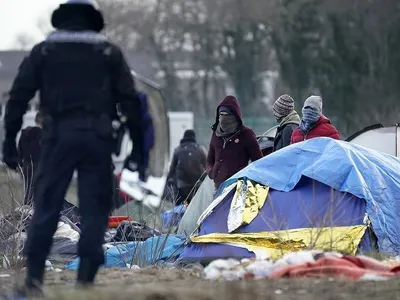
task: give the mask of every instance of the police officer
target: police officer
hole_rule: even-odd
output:
[[[116,105],[127,119],[127,125],[135,146],[129,158],[131,164],[140,168],[142,163],[141,142],[142,119],[140,105],[129,68],[119,48],[109,42],[100,33],[104,26],[104,19],[96,3],[90,0],[70,0],[58,7],[53,13],[51,23],[56,29],[41,43],[35,46],[30,53],[23,61],[12,87],[6,109],[5,120],[6,137],[3,144],[3,160],[11,169],[16,169],[18,157],[16,145],[16,136],[21,127],[23,116],[27,109],[27,104],[38,90],[40,94],[40,109],[44,114],[42,155],[35,187],[36,208],[28,230],[28,239],[25,249],[27,260],[27,274],[24,287],[25,292],[39,290],[43,282],[45,262],[50,250],[53,235],[56,230],[63,200],[75,169],[78,173],[78,194],[80,201],[81,223],[81,236],[78,249],[80,260],[80,265],[77,277],[78,283],[85,286],[92,284],[100,265],[104,264],[104,253],[102,247],[110,211],[112,196],[111,157],[113,149],[112,134],[112,124],[117,115]]]

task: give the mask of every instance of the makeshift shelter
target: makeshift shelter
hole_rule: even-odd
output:
[[[190,235],[197,227],[197,221],[201,215],[207,208],[211,203],[213,199],[215,188],[214,182],[207,175],[203,181],[194,197],[192,199],[179,223],[177,233],[184,235]]]
[[[192,233],[197,227],[197,220],[206,209],[210,205],[213,200],[215,189],[215,185],[213,181],[206,175],[199,188],[185,212],[181,220],[180,221],[177,233],[184,235],[188,235]],[[268,155],[272,152],[277,126],[275,126],[267,131],[262,135],[257,137],[258,143],[264,155]]]
[[[348,138],[347,137],[346,141],[392,155],[398,157],[400,156],[400,124],[390,125],[374,124],[363,129],[357,132]]]
[[[216,198],[198,220],[199,230],[191,236],[191,240],[179,258],[184,261],[210,261],[217,258],[241,258],[259,256],[276,258],[287,252],[313,248],[338,251],[353,254],[361,250],[368,252],[374,248],[374,241],[376,236],[380,251],[397,256],[400,250],[400,229],[397,225],[400,214],[400,196],[398,192],[400,185],[400,159],[356,145],[327,138],[317,138],[286,147],[250,165],[226,181],[216,193]]]

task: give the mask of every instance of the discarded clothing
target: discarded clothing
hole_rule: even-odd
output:
[[[111,242],[116,242],[139,241],[144,241],[151,237],[157,236],[161,235],[161,233],[145,225],[143,225],[137,222],[131,221],[132,222],[127,221],[123,221],[118,227],[114,236],[111,240]]]
[[[354,257],[352,256],[345,256],[341,258],[321,258],[313,263],[305,263],[300,265],[290,266],[277,271],[270,276],[271,279],[275,279],[285,277],[312,277],[316,278],[341,277],[345,277],[357,280],[368,280],[369,278],[382,279],[386,277],[392,277],[400,274],[400,266],[392,267],[385,265],[374,259],[363,256]]]
[[[112,268],[116,267],[125,268],[131,266],[133,264],[141,267],[146,266],[153,265],[160,261],[175,261],[179,256],[184,248],[185,238],[184,236],[167,235],[152,237],[143,242],[134,242],[119,244],[110,248],[105,251],[105,264],[101,267],[108,268]],[[67,270],[77,270],[79,266],[79,258],[76,259],[65,266]]]

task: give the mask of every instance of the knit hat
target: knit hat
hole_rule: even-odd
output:
[[[194,139],[196,138],[194,130],[186,130],[184,133],[184,134],[183,138],[186,139],[196,140]]]
[[[322,114],[322,105],[323,107],[322,98],[319,96],[312,95],[306,99],[304,103],[303,108],[310,107],[312,108],[320,114]]]
[[[279,120],[285,117],[291,113],[294,109],[294,101],[292,97],[286,94],[283,94],[276,100],[273,106],[273,114],[276,119]]]

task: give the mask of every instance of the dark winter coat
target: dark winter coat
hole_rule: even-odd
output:
[[[303,133],[300,129],[301,128],[296,128],[293,132],[291,139],[291,144],[292,144],[318,137],[329,137],[337,140],[341,139],[339,133],[336,128],[332,125],[330,120],[326,117],[323,114],[315,124],[314,127],[306,134]]]
[[[84,130],[96,128],[103,137],[111,139],[112,131],[111,121],[117,116],[116,106],[118,105],[123,115],[128,117],[127,125],[132,139],[137,147],[132,148],[139,153],[135,155],[141,160],[143,120],[140,103],[138,99],[131,71],[119,47],[107,41],[104,36],[87,30],[85,26],[76,24],[72,33],[58,31],[51,33],[45,41],[36,45],[20,65],[18,73],[11,89],[4,119],[6,136],[10,140],[14,139],[21,127],[23,119],[23,115],[27,109],[29,100],[39,91],[41,108],[59,121],[74,118],[84,120],[79,123],[75,122],[75,127]],[[90,115],[102,116],[107,115],[107,120],[100,119],[89,122],[87,118],[88,110]],[[82,35],[73,34],[81,27]],[[76,76],[77,72],[81,76]],[[46,133],[46,123],[44,129]]]
[[[22,169],[29,168],[33,166],[36,170],[40,157],[41,151],[42,128],[34,126],[36,127],[28,127],[22,130],[18,145],[19,158]]]
[[[25,193],[24,194],[24,204],[29,204],[33,198],[33,183],[37,175],[38,167],[40,159],[41,154],[42,142],[42,128],[34,126],[36,127],[28,127],[22,130],[18,145],[19,163],[21,167],[24,180]]]
[[[182,139],[179,146],[175,149],[171,163],[169,172],[167,177],[169,182],[174,184],[178,189],[190,187],[190,188],[194,186],[204,172],[206,168],[206,155],[205,151],[195,140],[189,139]],[[190,162],[186,161],[186,156],[189,151],[190,153]]]
[[[220,104],[217,108],[216,121],[214,125],[212,126],[213,132],[211,139],[207,160],[207,172],[210,178],[214,181],[216,188],[217,188],[226,180],[247,166],[249,161],[255,161],[262,158],[262,153],[253,130],[243,125],[241,112],[239,104],[236,98],[232,96],[227,96]],[[220,106],[225,106],[230,108],[235,114],[239,123],[239,127],[238,131],[225,141],[223,138],[216,136],[215,131],[219,121],[218,110]]]
[[[138,92],[138,97],[141,103],[142,112],[143,120],[143,132],[142,130],[143,136],[142,138],[143,140],[142,144],[143,148],[143,167],[146,171],[148,169],[151,149],[153,148],[155,143],[154,128],[153,124],[152,117],[149,111],[148,98],[146,94],[142,92]],[[142,177],[146,174],[139,174],[141,180],[145,182],[145,177]]]
[[[290,123],[289,123],[278,127],[274,141],[274,145],[273,152],[274,152],[283,148],[291,144],[291,137],[293,132],[298,126],[298,124]]]

